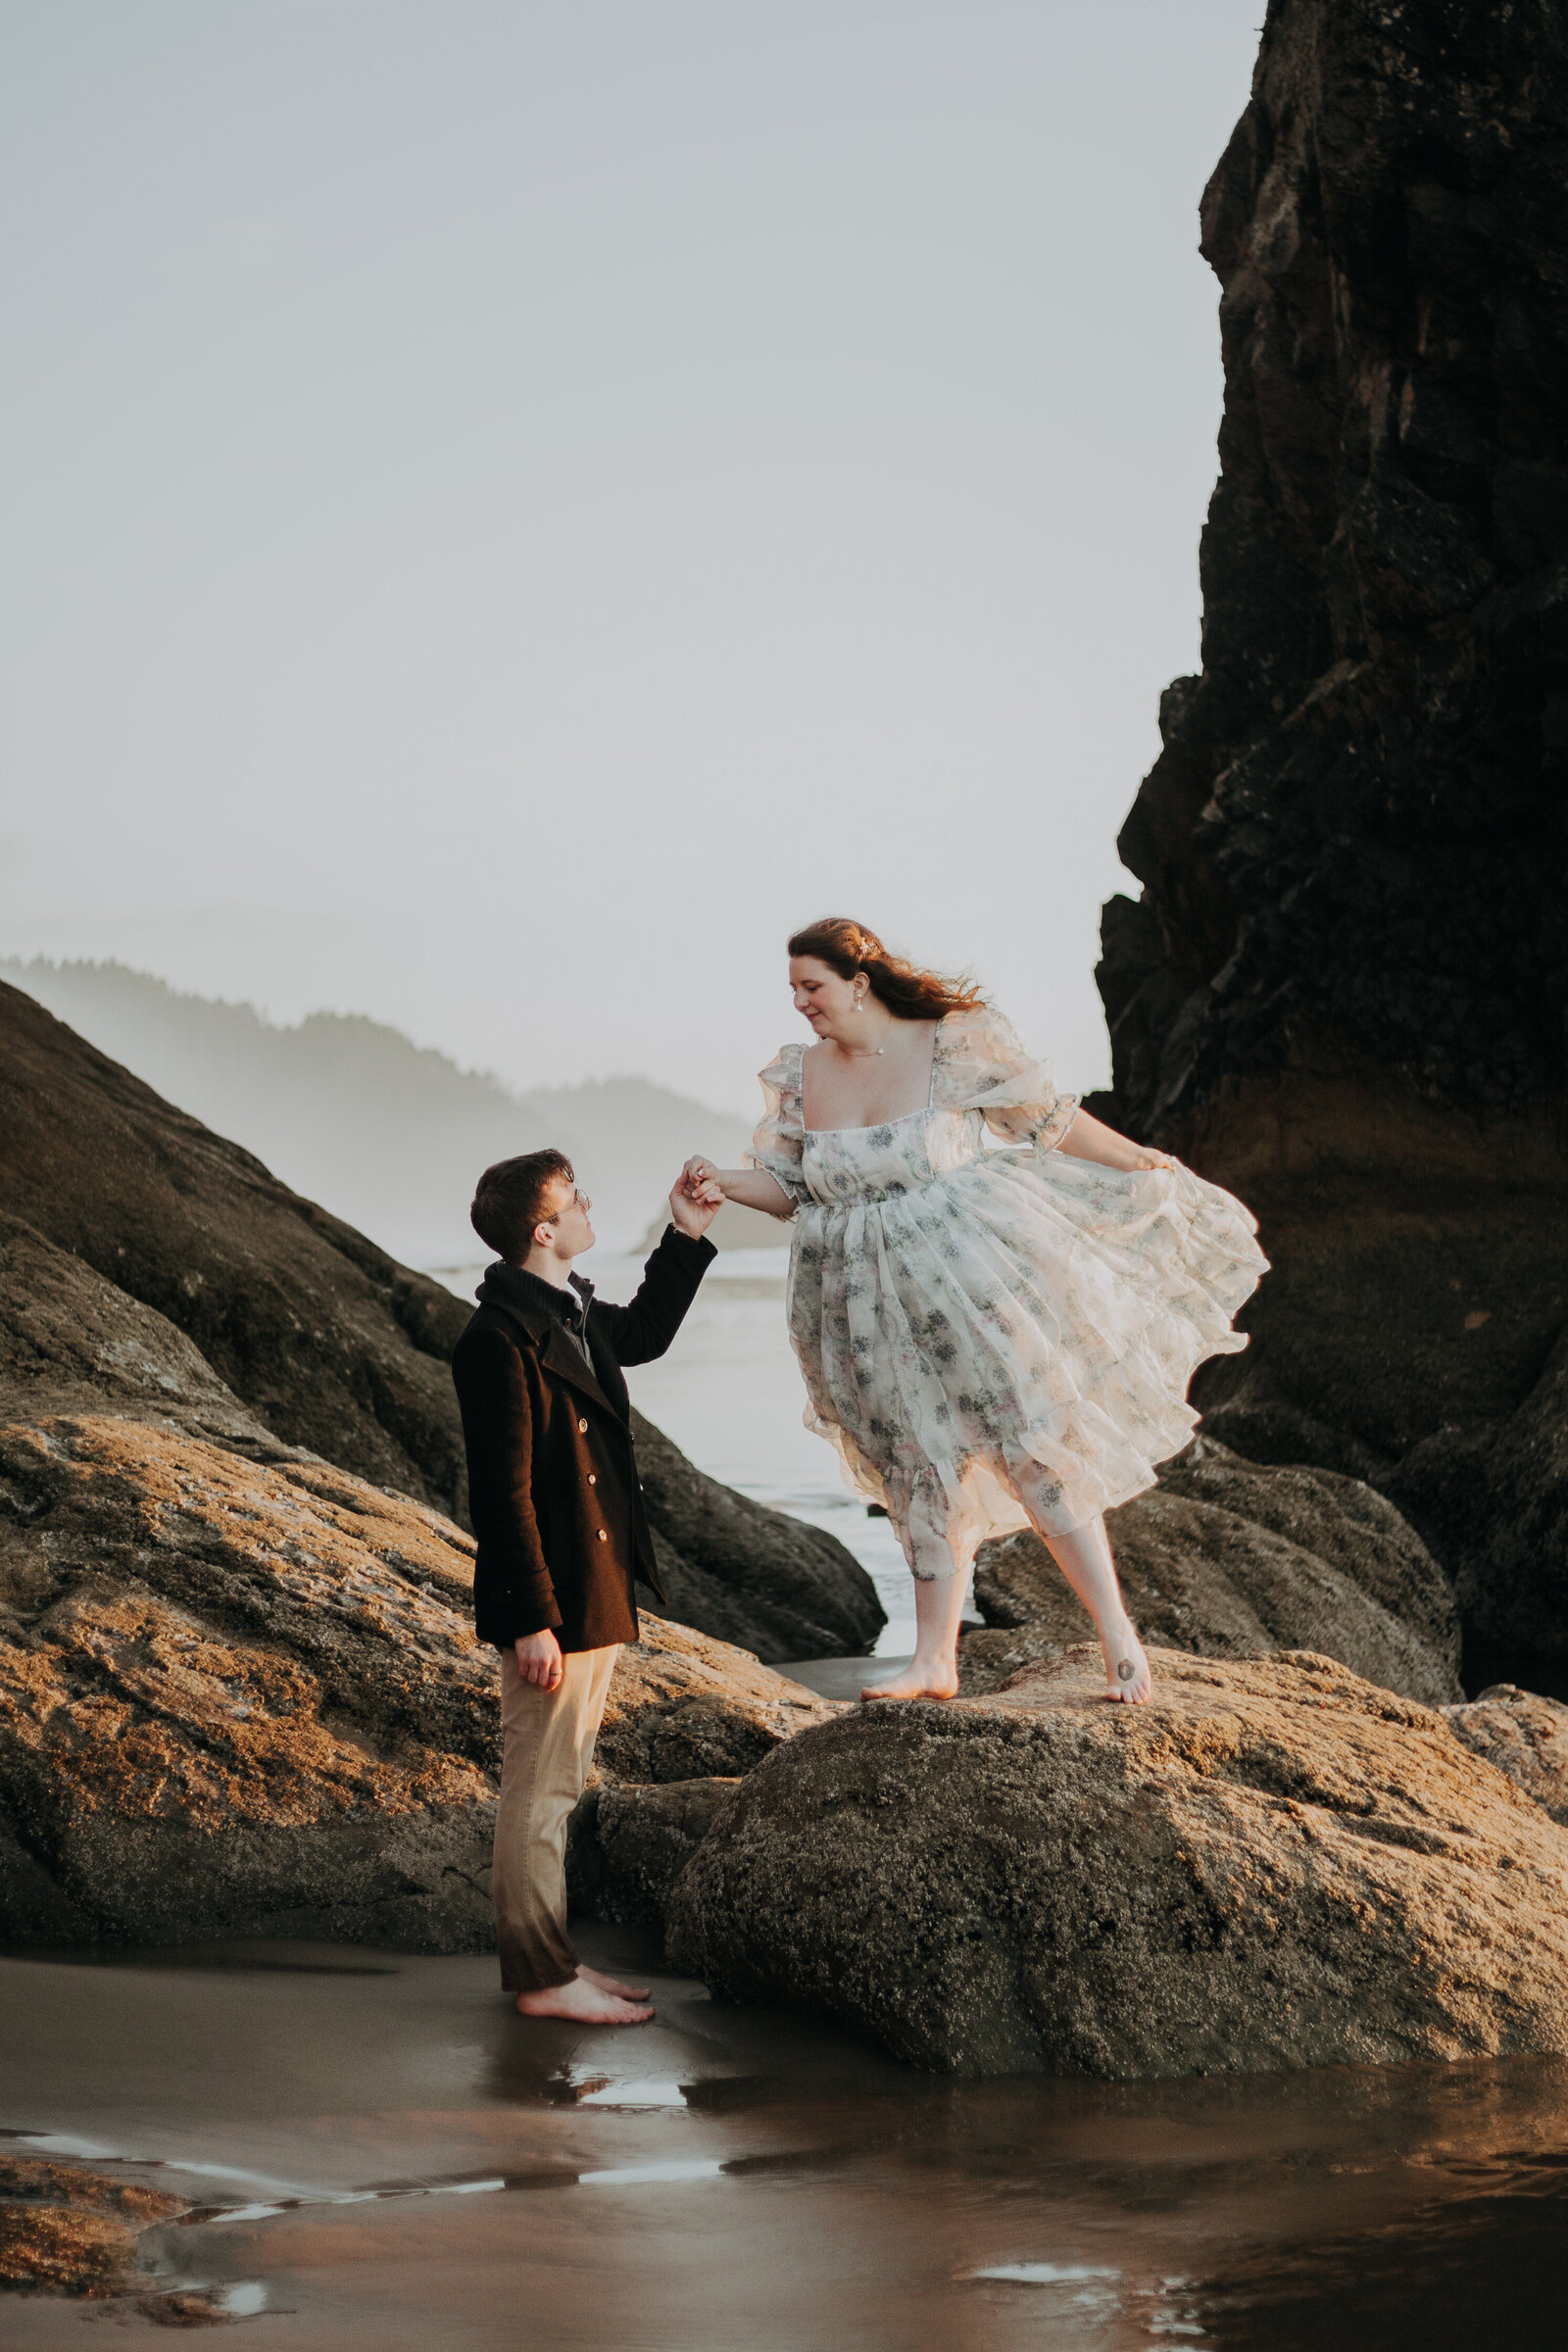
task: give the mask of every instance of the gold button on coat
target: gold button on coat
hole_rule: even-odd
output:
[[[588,1473],[587,1483],[591,1486],[597,1485],[597,1474],[593,1473]]]
[[[599,1541],[603,1542],[608,1541],[608,1535],[606,1530],[601,1529],[597,1532]]]
[[[579,1418],[577,1426],[580,1434],[586,1434],[588,1426],[585,1418]]]

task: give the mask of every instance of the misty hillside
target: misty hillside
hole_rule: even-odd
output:
[[[688,1152],[701,1149],[732,1160],[749,1140],[746,1124],[639,1078],[617,1078],[521,1096],[368,1017],[317,1012],[295,1027],[274,1027],[248,1004],[212,1002],[119,964],[0,959],[0,973],[173,1102],[256,1153],[287,1184],[346,1218],[405,1262],[423,1267],[466,1263],[483,1254],[466,1215],[477,1173],[494,1159],[553,1143],[567,1152],[595,1204],[595,1224],[608,1248],[630,1248],[645,1230]]]

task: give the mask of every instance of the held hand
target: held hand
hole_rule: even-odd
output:
[[[555,1691],[564,1680],[564,1662],[556,1634],[548,1628],[537,1633],[517,1639],[514,1645],[519,1672],[523,1679],[549,1693]]]
[[[693,1238],[701,1238],[726,1198],[714,1179],[710,1163],[700,1156],[688,1161],[669,1196],[671,1219],[679,1231]]]
[[[684,1164],[676,1189],[683,1191],[693,1200],[704,1198],[711,1199],[716,1206],[726,1198],[718,1181],[718,1172],[706,1155],[695,1154]]]
[[[1152,1150],[1142,1150],[1134,1163],[1136,1169],[1140,1172],[1158,1170],[1171,1171],[1177,1164],[1170,1155]]]

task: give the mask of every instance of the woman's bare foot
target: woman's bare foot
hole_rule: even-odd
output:
[[[633,2002],[647,2002],[650,1996],[650,1988],[633,1986],[579,1963],[577,1970],[577,1977],[605,1991]]]
[[[1100,1634],[1107,1681],[1106,1697],[1112,1701],[1131,1704],[1145,1704],[1152,1696],[1152,1683],[1150,1665],[1131,1620],[1123,1619],[1119,1625],[1106,1628]]]
[[[574,1978],[556,1987],[517,1993],[515,2005],[519,2015],[563,2019],[570,2022],[597,2025],[636,2025],[649,2022],[655,2014],[651,2005],[618,1996],[581,1971]]]
[[[875,1699],[911,1700],[926,1698],[945,1700],[956,1695],[959,1686],[956,1666],[949,1661],[923,1661],[917,1656],[908,1666],[885,1682],[863,1687],[860,1694],[862,1702]]]

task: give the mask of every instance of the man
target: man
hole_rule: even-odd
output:
[[[619,1644],[637,1639],[636,1579],[663,1600],[635,1464],[623,1365],[655,1359],[668,1348],[715,1250],[705,1235],[722,1198],[716,1188],[683,1176],[670,1196],[671,1218],[629,1306],[605,1305],[571,1264],[596,1239],[571,1164],[557,1151],[541,1151],[496,1164],[481,1176],[470,1213],[475,1230],[502,1261],[488,1269],[452,1363],[466,1442],[471,1518],[477,1542],[474,1592],[478,1638],[501,1651],[504,1750],[493,1879],[502,1977],[520,2013],[598,2024],[639,2024],[653,2016],[645,1993],[581,1966],[566,1934],[564,1848],[566,1821],[584,1786]]]

